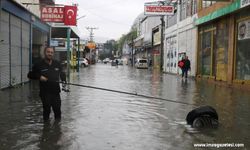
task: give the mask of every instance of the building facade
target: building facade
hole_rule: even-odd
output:
[[[219,82],[221,81],[230,85],[232,84],[241,87],[249,87],[250,81],[250,63],[249,59],[250,55],[249,49],[250,35],[250,2],[243,0],[237,0],[225,2],[220,2],[214,3],[208,6],[204,5],[205,1],[200,0],[198,5],[199,9],[198,14],[199,18],[196,22],[198,29],[197,67],[197,76],[201,78],[205,78],[209,80]]]
[[[160,56],[161,32],[161,28],[160,23],[161,25],[160,16],[150,16],[140,15],[138,19],[137,28],[137,37],[134,41],[135,49],[135,60],[139,58],[143,58],[148,59],[150,67],[159,68],[160,66]]]
[[[50,29],[49,25],[42,23],[38,17],[31,12],[26,9],[26,8],[15,1],[9,0],[0,0],[0,25],[1,23],[0,30],[1,30],[0,35],[0,89],[5,88],[10,86],[14,86],[28,81],[27,74],[30,69],[32,65],[32,49],[36,48],[35,43],[39,43],[39,45],[43,46],[47,44]]]
[[[181,72],[180,68],[178,66],[178,61],[180,61],[183,57],[188,56],[191,62],[191,69],[190,74],[191,76],[195,76],[196,66],[196,41],[197,43],[196,36],[197,28],[195,25],[195,20],[197,17],[197,11],[196,7],[197,5],[196,1],[192,0],[182,0],[182,2],[180,3],[174,3],[171,5],[175,5],[176,10],[174,14],[174,15],[165,17],[166,27],[165,31],[164,48],[164,60],[163,71],[167,73],[178,74],[182,73]]]

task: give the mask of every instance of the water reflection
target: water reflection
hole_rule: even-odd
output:
[[[76,150],[80,149],[89,150],[108,150],[112,149],[127,150],[133,149],[138,150],[156,149],[190,150],[194,149],[193,143],[244,143],[246,148],[249,148],[250,135],[247,133],[250,129],[250,120],[249,116],[250,110],[249,93],[233,90],[205,82],[196,82],[189,78],[186,80],[174,75],[163,74],[153,70],[146,70],[131,68],[127,66],[120,66],[116,68],[105,65],[100,64],[81,69],[79,74],[75,72],[71,74],[71,82],[74,83],[88,85],[129,92],[152,96],[194,104],[194,106],[174,103],[157,99],[153,99],[80,87],[70,86],[71,92],[61,94],[62,100],[62,121],[58,122],[52,121],[45,124],[42,121],[42,108],[37,89],[28,84],[20,88],[4,91],[0,91],[1,100],[0,107],[0,149],[39,149],[44,150],[65,149]],[[198,131],[187,126],[185,120],[187,113],[196,107],[204,105],[209,105],[215,108],[218,112],[220,125],[218,129]]]
[[[61,140],[62,136],[61,125],[61,121],[56,120],[56,121],[51,122],[49,121],[45,122],[43,126],[41,137],[39,138],[40,142],[38,145],[39,148],[43,150],[56,150],[60,149],[62,145]]]

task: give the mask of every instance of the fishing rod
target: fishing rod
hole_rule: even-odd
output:
[[[69,85],[81,87],[94,89],[106,91],[118,93],[130,95],[142,97],[147,98],[160,100],[174,103],[182,104],[187,105],[195,106],[197,105],[189,103],[178,101],[167,99],[162,98],[158,97],[157,97],[146,95],[135,93],[128,92],[116,90],[104,88],[92,86],[80,84],[73,83],[59,82],[60,83],[61,83],[65,85]],[[62,90],[66,92],[70,92],[69,89],[67,89],[63,88]]]

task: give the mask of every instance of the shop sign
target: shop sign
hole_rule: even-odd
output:
[[[169,5],[161,5],[161,3],[159,2],[148,2],[150,3],[145,3],[144,6],[144,14],[147,15],[157,15],[155,16],[164,15],[173,15],[174,13],[174,7]]]
[[[153,33],[153,44],[154,46],[157,45],[161,44],[161,34],[158,30],[158,32]]]
[[[238,23],[238,40],[241,40],[250,39],[250,18],[249,20],[243,21]]]
[[[160,51],[156,49],[154,50],[153,51],[153,55],[159,55],[160,53]]]
[[[57,47],[58,45],[58,41],[56,40],[51,40],[50,42],[50,46]]]
[[[65,11],[64,16],[64,24],[67,25],[71,25],[75,26],[76,24],[77,9],[77,7],[75,6],[65,6],[64,9],[64,13]]]
[[[72,6],[56,7],[46,6],[41,8],[41,20],[45,22],[51,22],[64,23],[66,25],[71,25],[75,26],[76,24],[77,8],[76,6]]]
[[[45,22],[64,22],[64,7],[42,7],[41,10],[41,20]]]
[[[250,5],[250,0],[242,0],[240,1],[240,5],[241,9],[242,7],[246,7],[246,6]]]
[[[87,43],[87,47],[90,49],[95,49],[96,48],[96,44],[92,42],[88,42],[90,43]]]

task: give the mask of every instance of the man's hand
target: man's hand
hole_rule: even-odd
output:
[[[44,76],[40,76],[40,81],[47,82],[45,81],[49,81],[47,80],[49,79]]]
[[[62,84],[62,89],[66,89],[66,81],[63,81]]]
[[[66,81],[63,81],[62,84],[62,91],[66,92],[70,92],[69,89],[66,88],[66,83],[67,85]]]

